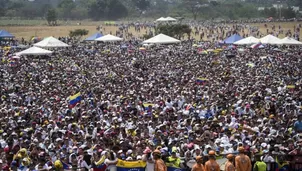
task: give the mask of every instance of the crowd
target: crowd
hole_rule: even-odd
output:
[[[302,49],[298,47],[283,48],[277,51],[271,46],[261,49],[253,49],[245,48],[244,52],[234,48],[227,52],[200,54],[198,50],[204,46],[193,47],[194,41],[184,41],[180,44],[156,46],[141,52],[137,40],[124,42],[132,47],[131,52],[121,48],[120,44],[97,44],[81,43],[65,49],[55,49],[55,53],[49,57],[23,56],[12,64],[8,59],[14,54],[14,49],[7,53],[3,49],[0,67],[0,169],[5,170],[86,170],[97,169],[100,164],[105,164],[107,170],[114,171],[118,160],[134,161],[141,160],[147,162],[146,171],[165,171],[167,166],[196,171],[232,170],[243,171],[255,170],[260,171],[277,169],[282,170],[301,171],[302,159],[302,84],[301,80],[302,70]],[[76,104],[71,106],[70,101],[73,95],[80,97]],[[226,158],[228,163],[218,163]]]

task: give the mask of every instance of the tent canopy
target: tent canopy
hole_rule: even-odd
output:
[[[53,37],[50,37],[46,38],[43,40],[35,44],[34,45],[34,46],[41,47],[50,48],[65,47],[69,47],[69,45]]]
[[[282,39],[281,40],[279,44],[286,45],[302,45],[302,42],[296,40],[292,38],[286,37]]]
[[[16,37],[12,35],[12,34],[5,30],[0,30],[0,38],[13,38]]]
[[[17,56],[26,55],[47,55],[52,54],[52,51],[47,50],[37,47],[32,47],[30,48],[20,52],[16,53]]]
[[[104,36],[103,36],[99,38],[95,39],[95,41],[110,42],[122,41],[123,39],[124,38],[120,38],[109,34]]]
[[[153,37],[149,39],[144,41],[143,43],[146,44],[150,43],[153,44],[165,44],[180,43],[181,41],[169,36],[163,34],[159,34],[159,35]]]
[[[160,22],[164,22],[173,21],[177,21],[177,19],[170,17],[165,17],[167,18],[162,17],[158,19],[155,21]]]
[[[234,42],[234,44],[239,45],[248,45],[255,44],[260,42],[260,40],[252,36],[245,38],[238,41]]]
[[[227,38],[222,42],[225,44],[232,44],[237,41],[241,40],[242,38],[239,34],[235,34]]]
[[[280,44],[281,43],[281,39],[280,39],[276,37],[271,35],[268,35],[260,39],[260,42],[263,44],[272,44],[272,45],[276,44]]]
[[[89,37],[84,40],[86,41],[94,41],[94,40],[103,36],[101,33],[96,33],[94,34]]]

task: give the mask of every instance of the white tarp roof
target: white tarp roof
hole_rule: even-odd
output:
[[[165,18],[163,17],[161,17],[156,20],[157,21],[165,21]]]
[[[268,35],[260,39],[260,42],[263,44],[280,44],[281,39],[280,39],[276,37],[271,35]]]
[[[292,38],[286,37],[282,39],[281,38],[280,44],[283,45],[302,45],[302,42],[296,40]]]
[[[109,34],[107,35],[106,35],[102,37],[95,39],[95,41],[111,42],[122,41],[123,39],[124,38],[120,38]]]
[[[26,55],[48,55],[54,53],[51,51],[47,50],[37,47],[32,47],[30,48],[20,52],[16,53],[17,56]]]
[[[180,43],[181,41],[169,36],[163,34],[159,34],[159,35],[153,37],[149,39],[144,41],[143,43],[146,44],[150,43],[153,44],[165,44]]]
[[[252,36],[245,38],[238,41],[234,42],[234,44],[239,45],[246,45],[255,44],[260,42],[260,40]]]
[[[167,17],[166,19],[165,17],[166,21],[176,21],[177,19],[171,17]]]
[[[39,42],[33,45],[39,47],[52,48],[65,47],[69,47],[69,45],[53,37],[50,37],[46,38]]]
[[[177,19],[170,17],[165,17],[167,18],[162,17],[156,20],[157,21],[167,22],[170,21],[177,21]]]

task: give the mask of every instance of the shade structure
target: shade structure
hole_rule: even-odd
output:
[[[123,39],[124,38],[120,38],[109,34],[104,36],[103,36],[99,38],[95,39],[95,41],[109,42],[113,42],[122,41]]]
[[[32,47],[30,48],[20,52],[16,53],[17,56],[34,55],[48,55],[54,53],[51,51],[47,50],[37,47]]]
[[[89,37],[84,40],[86,41],[94,41],[94,40],[103,36],[101,33],[96,33],[94,34]]]
[[[13,38],[16,37],[12,35],[12,34],[5,30],[0,30],[0,38]]]
[[[156,36],[144,41],[143,43],[146,44],[165,44],[180,43],[181,41],[172,37],[162,34],[160,34]]]
[[[177,19],[170,17],[165,18],[166,21],[177,21]]]
[[[69,45],[53,37],[50,37],[46,38],[43,40],[35,44],[33,45],[37,47],[52,48],[67,47],[69,47]]]
[[[273,45],[280,44],[281,43],[281,39],[278,38],[272,35],[268,35],[260,39],[260,42],[263,44],[269,44]]]
[[[157,21],[165,21],[165,18],[163,17],[161,17],[156,20]]]
[[[239,34],[235,34],[227,38],[222,42],[225,44],[233,44],[233,43],[238,41],[242,39],[243,39]]]
[[[260,40],[252,36],[245,38],[238,41],[234,42],[234,44],[239,45],[248,45],[255,44],[260,42]]]
[[[281,40],[278,44],[285,45],[302,45],[302,42],[301,42],[289,37],[286,37],[282,39]]]

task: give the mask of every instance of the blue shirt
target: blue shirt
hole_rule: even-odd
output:
[[[302,131],[302,121],[297,121],[294,123],[294,127],[296,131]]]

